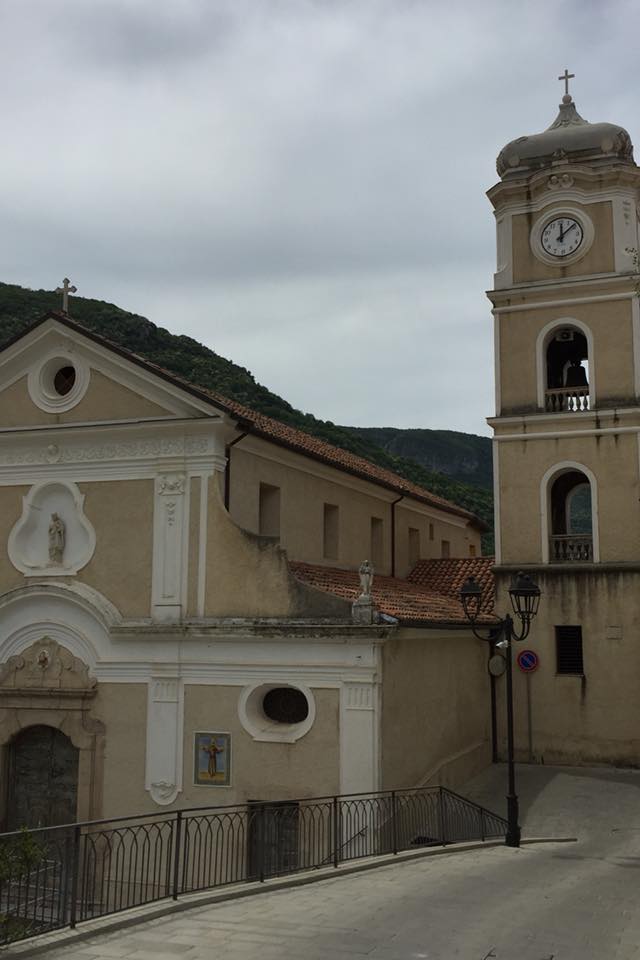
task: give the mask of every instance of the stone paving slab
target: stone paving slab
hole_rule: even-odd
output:
[[[100,933],[46,952],[46,960],[161,960],[183,955],[188,960],[347,960],[553,960],[640,960],[640,774],[616,771],[532,768],[519,772],[524,822],[548,832],[549,825],[579,833],[576,845],[549,843],[512,849],[500,846],[414,860],[290,889],[273,890],[260,896],[201,906],[110,933]],[[498,801],[495,791],[504,789],[504,770],[497,769],[469,786],[491,809]]]

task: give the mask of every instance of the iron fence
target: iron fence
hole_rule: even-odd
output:
[[[170,814],[154,814],[0,834],[0,943],[5,944],[102,916],[187,893],[288,874],[352,860],[427,846],[504,837],[507,821],[442,786],[375,793],[179,810]]]

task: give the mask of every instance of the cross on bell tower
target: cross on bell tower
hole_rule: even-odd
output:
[[[570,74],[566,67],[564,73],[564,74],[558,77],[558,81],[564,81],[565,85],[565,93],[563,99],[564,102],[568,102],[571,100],[571,96],[569,93],[569,79],[575,78],[575,74]]]

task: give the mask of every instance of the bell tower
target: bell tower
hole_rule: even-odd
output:
[[[497,159],[498,183],[488,191],[497,225],[497,266],[490,298],[494,310],[496,413],[489,421],[494,431],[494,481],[498,603],[504,606],[510,576],[520,568],[532,573],[544,594],[528,644],[539,654],[540,668],[516,694],[522,710],[517,722],[519,759],[549,762],[622,762],[640,765],[640,567],[640,291],[638,223],[640,177],[628,131],[612,123],[589,123],[579,115],[568,88],[569,74],[564,72],[565,91],[556,120],[542,133],[519,137],[504,146]],[[527,691],[531,709],[523,709]]]

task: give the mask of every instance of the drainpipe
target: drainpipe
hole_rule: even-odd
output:
[[[395,578],[396,570],[396,518],[395,507],[400,501],[404,499],[404,495],[401,495],[399,498],[391,503],[391,576]]]
[[[230,497],[231,462],[231,448],[248,435],[248,431],[245,431],[228,444],[226,445],[225,450],[226,461],[225,470],[225,480],[224,505],[227,511],[229,511]]]

